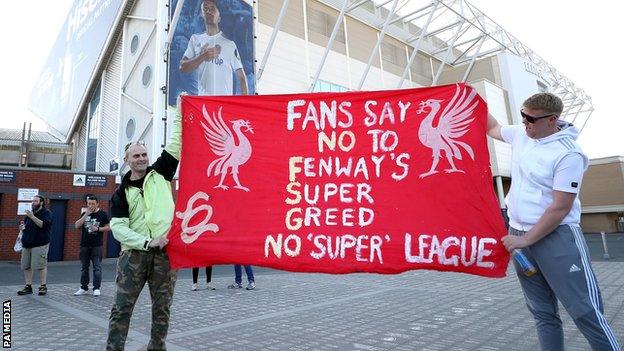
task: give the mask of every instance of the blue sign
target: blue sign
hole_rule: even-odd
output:
[[[237,95],[246,94],[253,95],[255,91],[254,60],[254,32],[253,7],[244,0],[185,0],[171,43],[168,67],[169,72],[168,101],[169,106],[175,106],[177,97],[182,91],[193,95]],[[171,0],[171,17],[176,8],[178,0]]]
[[[106,176],[87,175],[86,178],[85,182],[85,186],[90,187],[106,187],[107,185],[107,180]]]
[[[89,80],[95,69],[97,61],[102,53],[107,38],[112,29],[116,18],[120,10],[123,0],[76,0],[73,5],[62,28],[45,65],[32,91],[29,102],[29,109],[45,121],[49,129],[64,138],[68,136],[73,120],[76,119],[80,103],[87,91]]]
[[[0,169],[0,183],[14,183],[16,179],[16,173],[13,171],[1,171]]]

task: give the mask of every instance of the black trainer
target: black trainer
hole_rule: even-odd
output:
[[[19,295],[24,295],[31,294],[33,293],[31,285],[25,285],[25,287],[21,290],[16,293]]]
[[[45,285],[41,285],[38,290],[38,295],[42,296],[47,294],[47,286]]]

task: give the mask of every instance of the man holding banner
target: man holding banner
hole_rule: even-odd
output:
[[[153,165],[149,166],[148,151],[142,142],[132,142],[126,145],[124,161],[131,167],[112,197],[111,219],[110,224],[114,237],[122,244],[122,251],[117,264],[116,292],[110,317],[107,350],[123,350],[134,306],[146,282],[148,283],[152,304],[152,322],[151,335],[148,350],[166,350],[165,340],[168,333],[170,310],[178,271],[171,269],[168,255],[164,249],[168,242],[167,236],[173,216],[174,206],[171,184],[179,162],[181,146],[181,125],[180,116],[178,112],[174,121],[172,134],[163,152]]]
[[[213,0],[204,0],[201,5],[201,15],[204,20],[206,31],[201,33],[193,34],[190,39],[186,50],[180,64],[180,71],[184,73],[197,72],[197,79],[198,95],[233,95],[234,90],[233,73],[237,76],[243,96],[248,94],[248,88],[245,74],[236,44],[231,40],[227,39],[220,30],[219,25],[221,19],[219,10]]]
[[[391,91],[251,96],[186,96],[182,103],[184,138],[175,218],[169,236],[168,252],[173,268],[185,268],[217,264],[237,264],[262,266],[300,272],[350,273],[355,272],[398,273],[413,269],[429,269],[462,272],[500,278],[506,274],[509,256],[500,240],[506,233],[493,190],[486,139],[487,107],[474,89],[461,83],[445,86]]]
[[[488,118],[488,135],[512,145],[512,185],[506,200],[509,218],[509,235],[503,238],[503,243],[509,251],[521,249],[528,259],[537,269],[537,273],[529,276],[523,274],[521,269],[515,261],[516,270],[529,310],[534,316],[538,337],[542,350],[564,350],[564,339],[562,325],[558,310],[559,299],[594,350],[620,350],[615,336],[604,316],[601,295],[591,266],[586,243],[579,225],[581,208],[578,196],[583,175],[589,162],[576,142],[578,130],[571,124],[558,119],[564,108],[561,99],[550,93],[538,93],[525,100],[521,112],[524,126],[501,126],[490,114]]]

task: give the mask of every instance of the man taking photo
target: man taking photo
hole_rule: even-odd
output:
[[[81,228],[80,254],[81,268],[81,287],[74,294],[74,296],[80,296],[88,293],[89,275],[89,269],[91,262],[93,266],[93,296],[100,296],[101,276],[101,264],[103,240],[103,233],[110,230],[108,214],[99,208],[99,202],[96,196],[89,194],[86,198],[87,209],[82,213],[80,218],[75,223],[75,228]]]

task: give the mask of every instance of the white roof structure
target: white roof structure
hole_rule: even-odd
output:
[[[398,88],[402,86],[417,52],[421,52],[436,58],[443,63],[438,69],[433,78],[432,85],[436,84],[444,67],[465,67],[464,82],[468,76],[475,61],[507,51],[529,61],[535,65],[537,72],[533,72],[549,84],[551,92],[559,96],[566,106],[561,117],[566,120],[578,124],[582,130],[594,110],[591,97],[554,67],[480,10],[465,0],[324,0],[322,1],[340,11],[318,70],[311,85],[311,89],[315,84],[323,67],[323,63],[332,47],[335,37],[346,14],[377,27],[380,31],[375,48],[372,52],[365,70],[357,87],[359,90],[365,80],[378,48],[385,35],[389,35],[409,45],[414,49],[406,66]],[[282,10],[275,24],[269,45],[258,67],[257,80],[261,80],[263,71],[271,53],[272,46],[288,6],[289,0],[282,0]]]

